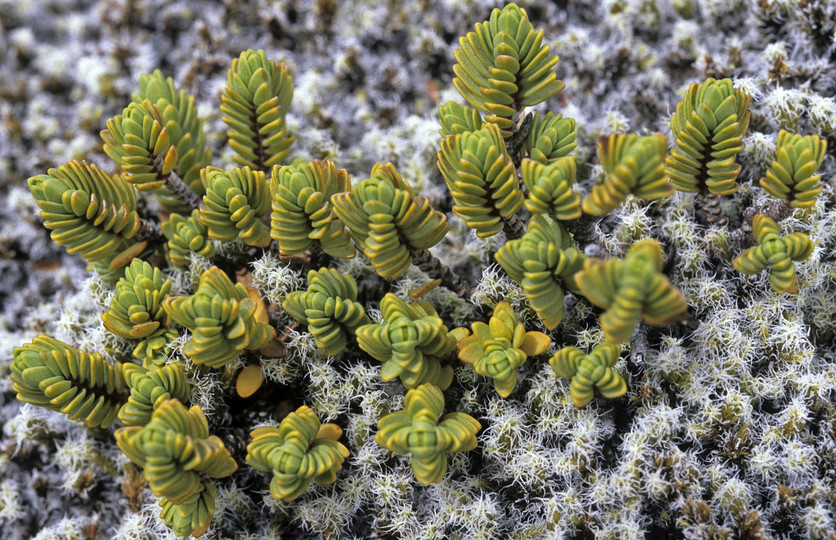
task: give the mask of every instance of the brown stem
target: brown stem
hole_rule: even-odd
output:
[[[601,218],[588,214],[582,214],[579,218],[562,222],[566,229],[571,233],[576,244],[581,247],[582,252],[588,244],[598,244],[598,239],[594,229],[595,223]]]
[[[317,269],[328,267],[331,263],[332,259],[331,256],[324,251],[319,241],[314,241],[310,249],[310,268]]]
[[[163,234],[159,222],[143,219],[140,222],[140,228],[135,236],[135,240],[140,241],[148,241],[152,244],[160,244],[166,241],[166,239]]]
[[[704,191],[702,191],[697,196],[696,217],[699,223],[706,226],[716,226],[723,227],[728,224],[728,219],[720,206],[719,197],[718,195]]]
[[[439,259],[432,255],[429,250],[410,250],[413,262],[417,266],[423,271],[432,279],[440,279],[443,286],[456,293],[460,297],[469,299],[472,294],[472,286],[459,276],[455,274],[446,266],[441,263]]]
[[[503,231],[505,233],[508,240],[518,239],[522,237],[525,232],[525,227],[520,219],[516,215],[512,215],[506,218],[501,218],[503,222]]]
[[[533,121],[533,115],[529,112],[521,122],[516,125],[509,138],[506,142],[506,149],[514,164],[515,168],[519,168],[521,163],[521,156],[520,152],[523,145],[529,134]]]
[[[165,180],[165,186],[168,191],[190,211],[199,208],[202,203],[201,197],[193,191],[189,187],[173,170]]]
[[[739,241],[752,233],[752,222],[755,216],[762,213],[777,223],[778,223],[791,215],[793,210],[786,200],[774,200],[757,207],[750,207],[746,209],[744,221],[738,228],[731,232],[732,238]]]
[[[164,184],[169,193],[182,203],[190,212],[200,207],[202,203],[201,197],[195,193],[175,171],[173,171],[164,179]],[[154,166],[158,172],[162,170],[163,155],[158,155],[154,160]]]
[[[648,330],[647,325],[640,320],[636,327],[630,343],[630,359],[634,365],[641,365],[645,360],[648,348],[648,338],[647,334]]]

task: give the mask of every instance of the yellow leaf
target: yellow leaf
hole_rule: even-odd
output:
[[[336,441],[342,436],[343,431],[337,424],[329,423],[321,424],[321,425],[316,436],[317,439],[328,439]]]
[[[256,289],[247,287],[248,296],[255,302],[256,306],[254,317],[257,322],[263,324],[269,324],[269,321],[265,304],[260,293]]]
[[[264,380],[264,374],[260,364],[249,364],[239,372],[236,382],[236,389],[239,396],[245,398],[252,396],[261,386]]]
[[[548,348],[551,343],[551,338],[542,332],[530,331],[525,333],[525,337],[521,349],[527,356],[535,356],[543,353]]]
[[[116,255],[111,261],[109,265],[109,270],[115,270],[121,268],[129,263],[134,258],[139,256],[144,251],[148,244],[148,240],[136,243]]]
[[[466,339],[461,342],[461,346],[459,350],[459,359],[464,362],[469,364],[473,364],[482,358],[485,354],[482,344],[475,336]]]
[[[461,342],[464,339],[470,335],[470,331],[465,327],[460,327],[449,331],[447,335],[454,338],[457,342]]]

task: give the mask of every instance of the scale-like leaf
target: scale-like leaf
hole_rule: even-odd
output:
[[[288,502],[300,496],[307,488],[312,480],[320,484],[330,484],[336,480],[336,474],[349,454],[348,449],[338,441],[342,434],[341,428],[334,424],[321,424],[315,412],[308,407],[303,405],[283,419],[279,427],[261,427],[250,432],[252,440],[247,447],[247,462],[256,470],[272,473],[273,477],[270,484],[270,493],[276,499]]]
[[[443,413],[445,404],[443,395],[437,387],[431,384],[424,384],[408,391],[404,400],[404,410],[392,413],[380,419],[378,423],[379,430],[375,437],[377,444],[393,452],[410,455],[410,464],[416,479],[420,484],[426,485],[438,482],[447,470],[447,453],[472,450],[478,445],[475,435],[481,428],[481,424],[469,415],[459,412],[448,414],[439,420],[439,416]]]
[[[736,269],[745,274],[756,274],[768,268],[770,272],[769,276],[772,287],[777,293],[796,293],[798,289],[798,280],[796,275],[794,262],[807,260],[812,254],[815,244],[803,233],[792,233],[784,236],[780,236],[780,230],[775,222],[764,214],[757,214],[753,220],[753,233],[758,245],[745,250],[734,259],[733,264]]]
[[[692,83],[671,119],[670,125],[676,144],[666,161],[666,172],[675,188],[681,191],[725,195],[733,193],[737,190],[736,178],[740,170],[740,165],[735,163],[736,156],[743,149],[743,139],[749,126],[750,114],[748,109],[751,99],[749,95],[733,88],[731,79],[716,80],[711,77],[701,84]]]
[[[62,342],[44,335],[39,335],[30,343],[14,349],[11,367],[12,388],[16,393],[19,400],[66,414],[72,420],[81,420],[91,427],[108,427],[116,418],[120,408],[127,398],[121,363],[111,364],[105,361],[99,353],[90,353],[76,349]]]
[[[760,181],[760,185],[773,196],[786,201],[794,208],[811,208],[822,190],[822,186],[819,182],[821,175],[816,173],[821,165],[827,146],[826,140],[814,135],[803,136],[782,130],[778,133],[776,155],[764,177]]]
[[[233,158],[237,164],[266,173],[287,158],[295,138],[288,133],[285,119],[293,97],[292,79],[286,66],[269,60],[263,50],[244,52],[234,61],[228,73],[227,83],[220,108],[223,114],[222,119],[228,126],[229,146],[237,153]]]

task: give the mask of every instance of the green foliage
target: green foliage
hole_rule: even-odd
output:
[[[518,321],[513,308],[506,302],[499,302],[488,324],[478,321],[471,325],[472,335],[464,328],[458,328],[451,332],[457,340],[458,355],[460,360],[472,365],[477,374],[492,378],[497,392],[503,398],[508,397],[515,387],[518,380],[517,368],[523,365],[529,356],[535,356],[544,352],[551,342],[551,338],[540,332],[526,331],[524,325]]]
[[[438,167],[444,177],[455,203],[453,210],[481,238],[492,236],[503,230],[504,218],[508,218],[520,210],[523,204],[523,196],[512,159],[508,154],[499,130],[494,124],[485,124],[479,131],[467,132],[447,136],[441,143],[441,149],[438,154]]]
[[[444,411],[444,397],[440,390],[431,384],[423,384],[418,387],[408,391],[404,400],[404,410],[392,413],[380,419],[378,423],[379,430],[374,439],[381,446],[395,453],[410,455],[410,463],[416,480],[421,484],[426,485],[438,482],[445,473],[447,466],[446,454],[459,451],[470,451],[478,445],[475,435],[481,428],[480,423],[469,415],[459,412],[447,414],[439,422],[439,417]]]
[[[310,270],[307,275],[308,287],[306,291],[296,291],[289,294],[282,305],[286,312],[299,322],[307,325],[318,347],[331,356],[337,355],[345,349],[350,334],[354,333],[359,326],[371,323],[362,306],[356,301],[358,292],[355,280],[350,276],[341,274],[335,269],[323,268],[319,270]]]
[[[607,342],[619,344],[629,339],[640,318],[650,325],[666,325],[680,318],[688,308],[683,294],[661,272],[663,262],[661,245],[655,239],[644,239],[635,243],[623,259],[614,258],[606,260],[591,258],[586,260],[582,271],[575,275],[575,281],[582,294],[592,303],[606,310],[599,318]]]
[[[733,262],[734,268],[745,274],[757,274],[769,267],[769,276],[772,287],[778,293],[796,293],[798,289],[798,282],[795,270],[795,262],[807,260],[812,253],[815,245],[804,233],[792,233],[782,237],[776,223],[768,217],[759,213],[753,220],[753,234],[759,245],[749,248],[737,256]]]
[[[265,247],[270,244],[270,228],[260,219],[270,211],[270,197],[269,186],[263,172],[259,170],[252,170],[248,167],[225,170],[209,166],[201,171],[201,179],[206,191],[203,198],[204,204],[200,209],[200,222],[207,226],[210,239],[231,241],[239,237],[250,246]]]
[[[120,177],[140,190],[153,190],[161,187],[176,165],[177,157],[177,148],[171,144],[160,110],[148,100],[144,100],[141,104],[131,103],[124,109],[122,114],[111,118],[107,123],[108,129],[101,132],[105,153],[114,160],[124,172]]]
[[[266,312],[261,301],[253,299],[244,285],[238,283],[234,284],[222,270],[214,266],[201,274],[196,294],[186,297],[170,297],[162,304],[171,319],[190,330],[192,335],[184,347],[184,353],[197,364],[204,364],[214,368],[220,368],[232,361],[245,349],[255,350],[265,347],[274,337],[275,331],[268,323]]]
[[[778,133],[776,156],[766,173],[765,177],[760,179],[760,185],[773,196],[786,201],[794,208],[811,208],[822,190],[819,180],[821,175],[816,173],[821,165],[827,146],[827,141],[816,135],[801,136],[782,130]]]
[[[280,254],[288,255],[306,252],[316,241],[327,254],[337,257],[349,258],[354,256],[355,251],[344,225],[334,214],[331,199],[332,194],[347,192],[352,188],[348,172],[339,168],[331,161],[325,160],[293,166],[273,167],[270,188],[272,198],[271,237],[279,242]]]
[[[66,414],[72,420],[81,420],[91,427],[108,427],[116,417],[125,399],[126,390],[121,363],[109,364],[97,353],[90,353],[76,349],[62,342],[44,335],[39,335],[30,343],[14,349],[11,367],[12,388],[16,393],[19,400]]]
[[[743,138],[747,131],[750,119],[749,105],[751,100],[750,96],[739,90],[735,90],[730,79],[715,80],[709,77],[703,84],[691,84],[682,101],[678,105],[670,123],[676,144],[666,161],[667,173],[676,189],[682,191],[725,195],[733,193],[737,190],[736,178],[740,170],[740,165],[735,163],[736,156],[743,149]]]
[[[575,119],[565,118],[560,114],[548,112],[545,116],[535,112],[528,134],[522,146],[523,153],[533,160],[544,164],[548,164],[567,156],[577,147],[577,134],[575,126]]]
[[[209,526],[215,510],[215,498],[218,492],[213,481],[203,483],[197,487],[196,491],[179,504],[175,504],[167,498],[163,498],[160,502],[161,509],[160,516],[171,528],[175,535],[200,537],[205,533]]]
[[[159,70],[155,70],[152,74],[140,76],[138,92],[132,96],[134,103],[141,104],[147,99],[160,111],[170,143],[176,148],[176,172],[195,193],[203,195],[203,187],[200,181],[200,170],[211,163],[212,152],[205,147],[205,135],[203,131],[203,122],[198,116],[198,112],[194,102],[194,97],[176,89],[171,78],[165,78]]]
[[[391,163],[374,165],[369,178],[354,186],[350,192],[334,194],[331,198],[335,213],[348,228],[357,245],[369,259],[380,276],[394,279],[404,273],[412,262],[412,252],[430,248],[443,239],[449,229],[445,215],[433,209],[425,197],[415,195],[414,191],[400,176]]]
[[[483,122],[478,111],[464,105],[450,101],[439,106],[439,122],[441,126],[439,133],[443,139],[450,135],[474,131],[481,129]]]
[[[548,329],[554,329],[563,317],[564,288],[578,293],[573,277],[583,266],[584,256],[571,245],[570,235],[561,224],[542,214],[536,214],[531,217],[526,233],[519,239],[509,241],[499,249],[495,255],[495,259],[512,278],[521,284],[524,293],[532,307]]]
[[[213,257],[215,253],[214,247],[209,239],[207,227],[199,221],[200,211],[196,208],[187,219],[176,213],[170,214],[169,219],[161,224],[162,231],[168,240],[167,244],[169,258],[172,264],[179,266],[188,266],[190,262],[190,253],[195,253],[207,258]]]
[[[135,247],[136,243],[132,241],[144,225],[136,210],[137,204],[134,188],[117,177],[112,178],[94,165],[83,162],[71,161],[61,167],[48,169],[48,173],[31,177],[28,181],[29,188],[41,210],[41,216],[45,221],[45,227],[52,230],[51,237],[58,246],[66,246],[69,254],[77,253],[90,262],[101,261],[110,262],[119,254]]]
[[[288,134],[285,119],[293,97],[292,79],[285,65],[270,61],[263,50],[244,52],[234,61],[228,73],[227,83],[220,108],[224,115],[221,119],[230,127],[227,131],[229,146],[238,154],[233,158],[238,165],[265,172],[287,158],[295,137]]]
[[[672,195],[674,191],[666,176],[664,162],[667,151],[667,139],[662,133],[641,137],[636,134],[619,134],[598,137],[598,153],[600,161],[606,173],[606,177],[601,184],[593,186],[592,191],[583,201],[583,212],[594,215],[602,215],[619,206],[630,193],[641,199],[650,200],[662,198]]]
[[[130,395],[126,403],[119,410],[118,417],[126,426],[141,426],[148,423],[154,410],[162,403],[170,399],[185,401],[189,398],[191,389],[185,378],[182,367],[175,362],[161,367],[151,364],[147,368],[134,364],[125,364],[122,371],[127,385],[130,389]]]
[[[543,30],[535,31],[524,10],[512,3],[501,9],[494,9],[488,21],[476,24],[475,29],[459,39],[460,47],[454,53],[457,62],[453,68],[455,75],[453,84],[462,96],[475,108],[488,113],[485,120],[500,127],[503,139],[510,137],[515,124],[515,115],[524,108],[543,102],[561,90],[564,86],[553,70],[558,61],[557,55],[549,55],[550,46],[543,43]]]
[[[140,92],[102,134],[106,152],[122,168],[122,176],[111,177],[93,166],[74,161],[28,181],[55,240],[103,271],[130,263],[102,320],[111,332],[136,341],[134,353],[143,363],[114,364],[44,336],[14,350],[12,384],[20,400],[61,411],[92,426],[108,427],[116,417],[128,426],[116,432],[117,445],[138,465],[160,502],[163,518],[177,535],[202,535],[210,525],[218,490],[210,478],[228,476],[238,467],[220,439],[211,436],[201,408],[185,409],[191,390],[184,374],[191,362],[162,363],[166,346],[178,335],[170,320],[190,330],[182,352],[199,367],[226,368],[219,381],[226,391],[234,378],[238,397],[219,405],[221,424],[228,404],[232,418],[257,419],[281,402],[315,399],[336,415],[352,408],[352,444],[359,447],[375,412],[390,409],[391,391],[365,385],[349,335],[355,333],[359,347],[380,363],[383,381],[399,379],[407,389],[403,410],[379,419],[377,444],[410,457],[413,473],[420,484],[438,482],[446,472],[447,453],[475,449],[480,423],[465,413],[444,414],[444,391],[453,383],[453,351],[479,375],[490,377],[498,395],[507,399],[516,388],[529,356],[542,354],[552,342],[547,334],[527,330],[507,301],[498,302],[489,321],[473,320],[481,310],[462,301],[519,300],[516,286],[487,270],[477,292],[428,253],[450,230],[446,217],[402,179],[392,164],[375,164],[369,178],[352,187],[348,173],[329,160],[283,166],[294,140],[285,122],[294,89],[287,68],[268,60],[264,52],[246,51],[232,64],[221,108],[238,170],[213,168],[194,102],[158,72],[140,79]],[[671,121],[677,146],[667,161],[664,135],[614,134],[600,139],[599,158],[607,177],[582,203],[573,186],[579,164],[574,157],[578,136],[574,120],[551,113],[525,114],[525,108],[547,99],[563,88],[553,69],[557,61],[518,5],[510,4],[460,40],[454,84],[472,106],[449,102],[439,107],[441,143],[437,163],[453,198],[453,211],[483,239],[504,230],[509,240],[494,254],[550,331],[561,323],[567,289],[605,310],[599,320],[606,340],[587,353],[569,346],[548,361],[556,374],[569,379],[575,406],[586,407],[597,391],[610,399],[626,394],[626,378],[616,371],[621,343],[630,338],[639,319],[658,326],[676,321],[688,309],[684,297],[662,273],[662,249],[654,239],[638,241],[623,259],[587,260],[578,246],[595,249],[592,219],[559,223],[615,209],[630,194],[644,200],[671,195],[668,173],[681,189],[702,194],[733,193],[739,167],[734,161],[749,122],[748,97],[725,80],[693,85]],[[276,426],[253,429],[245,460],[254,468],[271,474],[270,491],[286,512],[270,528],[300,517],[307,527],[314,504],[287,505],[316,483],[332,484],[349,454],[336,424],[322,424],[314,411],[303,405]],[[548,379],[525,380],[518,404],[494,399],[478,413],[491,419],[485,454],[507,476],[539,491],[544,475],[523,473],[543,460],[515,435],[533,426],[555,441],[569,432],[554,420]],[[203,206],[189,215],[172,214],[162,225],[172,266],[189,266],[192,253],[214,258],[213,240],[268,248],[275,238],[282,263],[271,253],[253,262],[255,250],[220,245],[219,265],[203,273],[193,296],[168,298],[172,285],[153,264],[164,256],[153,224],[139,219],[135,189],[158,190],[164,185],[190,209],[199,203],[180,196],[187,188],[173,185],[180,175],[202,196]],[[809,208],[818,194],[825,140],[780,132],[777,156],[761,185],[795,206]],[[814,244],[800,232],[782,237],[773,221],[758,215],[753,226],[759,244],[736,257],[734,267],[751,274],[769,268],[773,287],[781,293],[798,289],[793,262],[809,257]],[[277,341],[259,292],[229,277],[250,262],[254,281],[293,318],[307,326],[320,350],[352,361],[327,374],[326,366],[313,366],[304,382],[304,366],[278,361],[284,355],[305,356],[293,326]],[[382,277],[395,279],[415,263],[432,280],[415,291],[411,278],[396,285],[414,298],[433,295],[445,319],[427,302],[411,302],[387,293],[380,302],[381,323],[372,325],[364,306],[373,307],[390,284],[374,279],[359,290],[353,277],[363,266],[314,269],[321,250],[333,257],[354,257],[353,241]],[[633,345],[636,356],[649,349],[656,364],[647,374],[677,386],[692,382],[676,370],[682,365],[676,338],[659,346],[659,335],[639,333]],[[368,505],[368,483],[347,481],[334,494],[355,507],[329,516],[320,533],[331,534]],[[496,248],[496,241],[474,243],[459,232],[449,238],[450,261],[473,261]],[[482,396],[465,368],[451,393],[470,411]],[[664,227],[687,252],[702,241],[690,225],[683,230],[676,218]],[[588,342],[588,304],[579,299],[569,333]],[[702,305],[719,303],[724,287],[696,279],[689,286],[708,296]],[[246,349],[262,351],[237,373],[228,366]],[[381,483],[372,490],[387,497],[385,513],[404,499]],[[716,230],[702,239],[722,251],[729,240]],[[355,471],[368,471],[374,452],[351,463]],[[519,214],[523,204],[533,214],[524,233]],[[537,418],[523,419],[516,407],[533,405]],[[307,270],[307,290],[296,290],[300,267]],[[558,468],[590,465],[569,455]],[[601,427],[581,426],[595,442]],[[172,279],[188,280],[182,268],[172,268]],[[470,328],[446,329],[446,317]],[[250,491],[246,474],[234,490]],[[440,283],[456,294],[431,291]],[[231,490],[227,510],[239,506]],[[395,524],[383,515],[382,530]],[[139,206],[151,214],[158,205]],[[487,478],[478,462],[473,471]],[[467,263],[469,278],[478,271]]]
[[[258,471],[272,472],[273,476],[270,485],[270,493],[276,499],[288,502],[296,498],[306,490],[312,479],[321,484],[330,484],[336,480],[336,475],[350,451],[338,441],[343,432],[336,424],[321,424],[315,412],[308,407],[303,405],[283,419],[279,427],[261,427],[250,432],[252,440],[247,447],[247,462]]]
[[[571,380],[570,391],[573,402],[578,409],[584,407],[592,400],[596,388],[604,397],[611,398],[620,397],[626,393],[627,387],[624,379],[613,367],[618,361],[620,354],[620,347],[609,343],[604,343],[595,346],[589,354],[585,354],[580,350],[574,347],[565,347],[558,351],[549,361],[550,365],[557,376]]]
[[[522,178],[528,192],[528,197],[524,202],[526,208],[534,214],[548,214],[557,219],[564,220],[575,219],[581,217],[581,198],[573,188],[576,174],[576,163],[573,155],[555,159],[547,164],[529,159],[524,159],[521,166]]]
[[[406,388],[415,388],[424,383],[433,384],[444,390],[452,383],[453,372],[449,365],[441,366],[440,359],[455,350],[456,345],[455,338],[451,336],[432,305],[427,302],[408,304],[393,294],[387,293],[381,301],[380,309],[384,324],[370,324],[358,327],[356,331],[359,346],[377,360],[383,362],[381,377],[385,382],[398,377]]]
[[[174,526],[176,535],[191,534],[199,537],[207,529],[214,510],[214,487],[211,481],[206,481],[203,477],[220,478],[228,476],[237,469],[237,465],[219,437],[209,435],[207,420],[200,407],[194,406],[187,410],[180,401],[173,399],[160,403],[152,413],[150,421],[143,426],[132,426],[120,428],[115,434],[117,444],[129,459],[144,469],[144,475],[152,492],[158,497],[162,497],[163,516],[169,524]]]
[[[161,271],[147,262],[135,258],[125,271],[125,275],[117,283],[115,293],[111,301],[110,309],[101,316],[106,328],[120,337],[139,341],[133,352],[137,358],[151,360],[158,357],[167,343],[178,337],[176,330],[167,328],[167,319],[161,303],[167,298],[172,285],[170,280],[163,281]]]

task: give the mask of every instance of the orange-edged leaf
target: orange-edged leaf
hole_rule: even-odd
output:
[[[243,398],[247,398],[253,395],[262,385],[264,381],[264,374],[260,364],[255,363],[245,366],[239,373],[236,382],[236,390],[239,396]]]
[[[524,352],[529,356],[536,356],[543,353],[548,348],[551,343],[551,338],[547,335],[541,332],[533,331],[527,331],[521,349]]]

